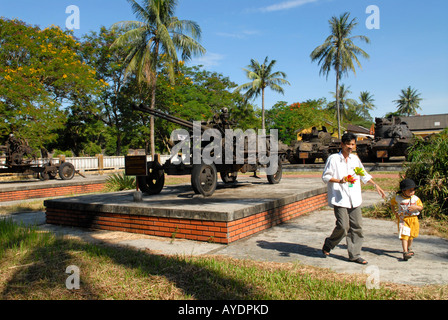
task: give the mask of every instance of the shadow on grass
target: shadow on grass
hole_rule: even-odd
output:
[[[224,275],[217,266],[214,259],[197,259],[179,256],[169,256],[157,255],[136,249],[87,243],[72,239],[67,239],[34,231],[26,231],[15,235],[11,233],[8,240],[4,237],[0,244],[0,266],[6,266],[2,273],[7,275],[6,283],[0,285],[0,299],[7,300],[49,299],[53,300],[80,299],[163,299],[167,297],[158,296],[157,287],[160,282],[174,284],[177,294],[170,299],[224,300],[231,299],[262,299],[253,287],[249,286],[242,281]],[[95,264],[106,265],[113,269],[116,266],[126,268],[125,274],[129,275],[138,274],[139,282],[151,287],[151,281],[156,278],[154,293],[147,296],[143,294],[124,297],[113,293],[121,290],[114,288],[134,283],[132,279],[128,282],[122,279],[124,273],[121,269],[114,279],[113,271],[107,271],[108,275],[104,275],[104,284],[101,280],[102,276],[100,272],[93,277],[89,274],[95,268]],[[66,281],[70,274],[64,272],[69,265],[77,265],[80,270],[80,290],[67,290]],[[4,261],[12,256],[17,256],[12,266]],[[161,276],[169,281],[160,280]],[[0,220],[0,232],[3,224]],[[19,227],[25,230],[30,229]]]

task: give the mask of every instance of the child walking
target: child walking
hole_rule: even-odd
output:
[[[411,258],[414,254],[411,248],[413,240],[419,236],[419,225],[418,216],[423,208],[422,201],[415,194],[415,190],[417,187],[415,183],[412,179],[405,179],[400,182],[400,190],[395,197],[391,199],[391,208],[397,219],[398,225],[399,237],[402,243],[403,253],[403,259],[406,261]]]

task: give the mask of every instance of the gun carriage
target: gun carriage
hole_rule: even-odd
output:
[[[11,133],[6,142],[6,145],[0,146],[0,152],[5,153],[5,162],[0,165],[0,173],[10,173],[33,174],[41,180],[47,180],[56,178],[59,173],[60,179],[67,180],[72,179],[75,173],[75,168],[71,163],[67,162],[54,163],[53,160],[48,158],[48,154],[45,149],[41,149],[42,158],[42,162],[39,164],[37,153],[33,148],[31,148],[25,140],[17,138]]]
[[[191,175],[191,182],[192,188],[196,194],[201,194],[205,196],[211,196],[217,188],[217,173],[219,172],[222,181],[227,184],[235,183],[238,173],[255,172],[261,167],[270,168],[267,172],[267,179],[270,184],[276,184],[280,182],[282,175],[282,167],[275,147],[271,147],[271,136],[259,139],[265,143],[266,157],[261,156],[255,152],[255,162],[253,157],[254,151],[258,150],[258,145],[249,142],[259,141],[257,135],[254,140],[244,138],[243,162],[238,160],[237,154],[238,140],[233,136],[231,141],[226,141],[226,130],[231,128],[228,111],[225,107],[220,114],[215,114],[211,120],[196,123],[182,119],[178,118],[157,110],[151,109],[142,104],[139,106],[132,106],[134,110],[140,111],[176,124],[189,130],[185,140],[180,142],[190,151],[181,155],[182,159],[176,154],[171,154],[170,158],[164,163],[160,164],[160,158],[157,154],[153,160],[147,162],[146,175],[137,175],[137,188],[149,195],[158,194],[163,188],[165,180],[165,175]],[[203,154],[204,150],[217,150],[210,147],[218,144],[221,151],[218,161],[204,161]],[[219,139],[200,139],[196,142],[194,131],[200,129],[201,136],[209,129],[213,129],[220,134]],[[194,155],[199,149],[201,157],[198,161],[194,159]],[[127,156],[126,162],[132,157]]]

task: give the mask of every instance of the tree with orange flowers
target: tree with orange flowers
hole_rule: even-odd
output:
[[[17,136],[27,139],[30,145],[34,147],[40,147],[49,142],[53,141],[57,138],[56,129],[63,127],[66,119],[64,107],[80,102],[81,98],[95,93],[106,84],[95,79],[95,70],[83,63],[77,53],[79,44],[68,31],[64,32],[59,28],[53,26],[42,30],[36,26],[31,26],[21,21],[1,18],[0,23],[0,135],[4,137],[12,131]]]

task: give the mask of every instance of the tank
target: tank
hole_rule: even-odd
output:
[[[302,139],[291,144],[287,154],[287,160],[293,164],[306,164],[315,163],[316,159],[322,159],[324,163],[330,154],[337,152],[339,152],[340,141],[328,132],[326,127],[323,125],[320,131],[315,127],[313,127],[310,133],[304,133],[300,135]]]
[[[408,148],[414,143],[414,135],[410,130],[406,122],[402,121],[399,117],[392,117],[390,118],[375,118],[374,134],[374,138],[368,138],[357,142],[356,150],[360,159],[365,162],[380,162],[389,161],[391,157],[406,157],[408,152]]]

